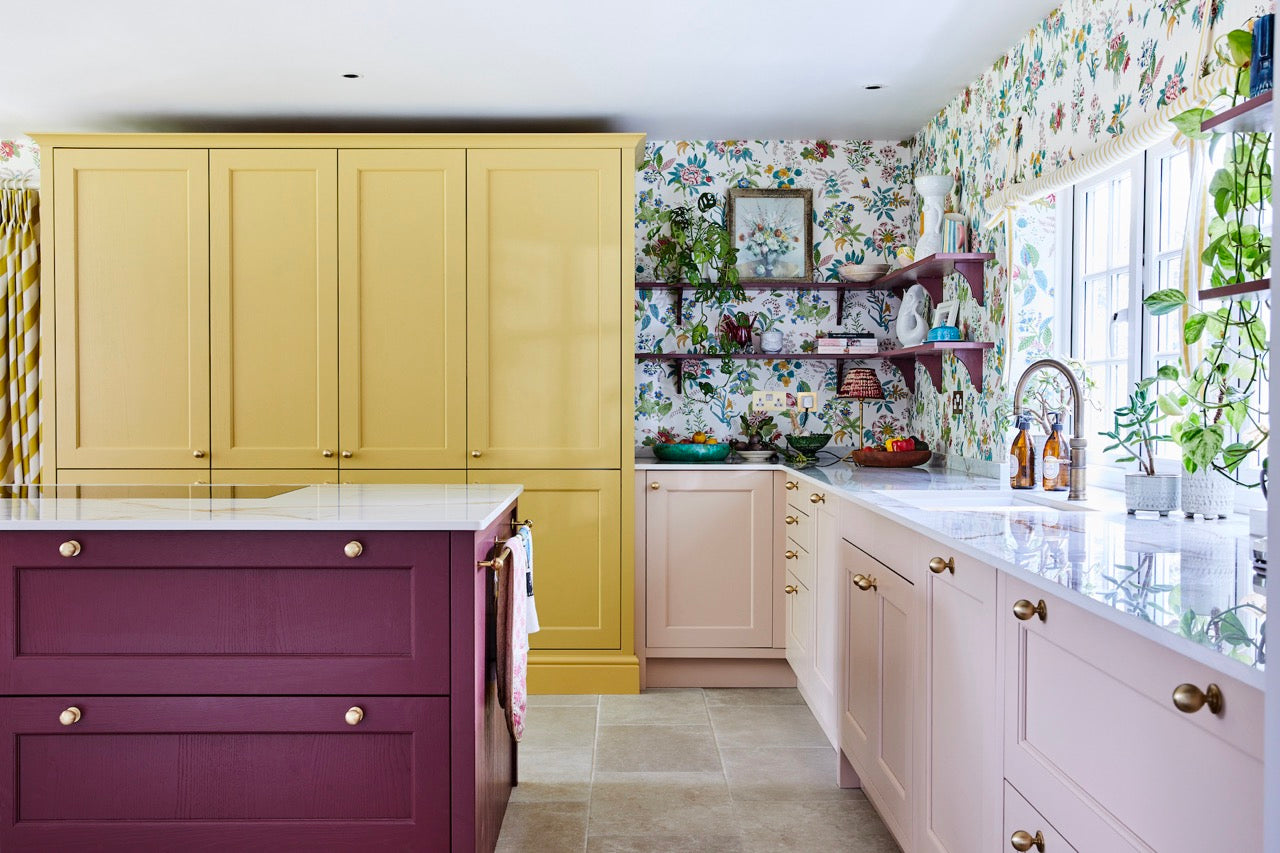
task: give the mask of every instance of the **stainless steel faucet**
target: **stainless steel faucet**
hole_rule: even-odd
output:
[[[1080,383],[1070,368],[1064,363],[1056,359],[1046,358],[1035,361],[1029,365],[1017,382],[1014,394],[1013,415],[1015,419],[1022,414],[1022,398],[1027,382],[1031,376],[1042,370],[1048,369],[1056,371],[1066,378],[1071,390],[1073,401],[1073,435],[1069,442],[1071,453],[1069,472],[1069,491],[1068,500],[1076,501],[1086,499],[1086,456],[1087,440],[1080,435],[1084,420],[1083,415],[1084,397]]]

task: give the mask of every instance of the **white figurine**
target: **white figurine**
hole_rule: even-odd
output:
[[[915,284],[904,293],[895,328],[897,336],[904,347],[916,346],[924,341],[930,327],[926,319],[927,291],[921,284]]]
[[[917,261],[940,251],[942,240],[942,225],[945,198],[954,186],[954,179],[948,175],[922,175],[915,178],[914,184],[922,200],[922,209],[923,215],[922,234],[915,248],[914,256]]]

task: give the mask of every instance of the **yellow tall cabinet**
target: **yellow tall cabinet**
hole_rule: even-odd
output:
[[[536,585],[542,631],[534,636],[529,673],[531,692],[636,692],[640,678],[634,643],[633,479],[632,245],[634,170],[643,140],[641,134],[463,135],[339,134],[101,135],[42,135],[46,221],[42,334],[52,359],[44,381],[46,479],[67,482],[513,482],[525,485],[520,511],[536,521]]]
[[[57,466],[68,469],[170,469],[185,480],[201,479],[209,470],[208,152],[203,150],[69,150],[56,157],[53,214],[44,213],[45,229],[44,313],[47,320],[56,312],[60,332],[51,348],[48,322],[44,324],[46,365],[51,355],[61,367],[56,410],[47,395],[51,371],[45,371],[45,437],[59,435]],[[75,238],[55,240],[50,251],[49,232]]]

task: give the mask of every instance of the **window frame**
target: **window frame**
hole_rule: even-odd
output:
[[[1057,324],[1055,342],[1065,342],[1069,358],[1080,360],[1084,347],[1082,322],[1085,294],[1083,271],[1085,242],[1084,223],[1086,209],[1082,196],[1089,188],[1128,172],[1130,176],[1130,212],[1141,210],[1141,217],[1130,216],[1129,345],[1128,367],[1131,381],[1156,374],[1157,318],[1150,317],[1143,308],[1141,300],[1162,287],[1157,280],[1162,256],[1170,253],[1155,251],[1158,241],[1161,165],[1165,156],[1178,150],[1171,138],[1141,152],[1107,170],[1075,184],[1060,194],[1059,243],[1065,287],[1057,300],[1061,321]],[[1090,475],[1096,486],[1122,490],[1124,474],[1133,472],[1132,463],[1118,464],[1099,452],[1091,456]],[[1266,506],[1259,488],[1236,487],[1236,512]],[[1162,473],[1184,472],[1179,457],[1157,457],[1156,470]],[[1102,435],[1085,436],[1089,441],[1106,442]],[[1256,468],[1243,469],[1246,477],[1256,475]],[[1064,348],[1058,343],[1055,348],[1060,354]],[[1183,257],[1185,244],[1178,257]]]

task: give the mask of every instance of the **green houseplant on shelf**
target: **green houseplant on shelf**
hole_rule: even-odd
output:
[[[1266,379],[1269,344],[1265,319],[1266,301],[1247,297],[1208,302],[1214,289],[1269,279],[1271,266],[1271,239],[1264,212],[1272,190],[1271,133],[1205,133],[1200,125],[1216,114],[1212,106],[1186,110],[1172,120],[1179,130],[1195,141],[1210,138],[1210,156],[1226,145],[1222,165],[1214,172],[1207,188],[1208,215],[1206,244],[1201,254],[1201,304],[1192,304],[1181,289],[1160,289],[1143,300],[1153,317],[1181,311],[1185,357],[1181,366],[1163,365],[1156,376],[1173,387],[1158,396],[1157,405],[1170,421],[1170,438],[1181,448],[1183,465],[1182,509],[1186,514],[1220,518],[1232,512],[1235,486],[1257,487],[1263,479],[1245,464],[1265,451],[1269,430],[1267,404],[1260,389]],[[1220,92],[1215,100],[1235,105],[1248,97],[1252,34],[1240,28],[1220,38],[1216,48],[1222,63],[1235,69],[1235,85]]]
[[[695,209],[686,205],[656,211],[647,210],[643,218],[654,223],[645,234],[647,242],[641,253],[654,261],[654,273],[660,280],[670,283],[686,283],[692,285],[693,301],[703,307],[701,318],[690,330],[690,341],[695,348],[706,343],[713,332],[706,317],[705,306],[745,300],[746,293],[739,283],[739,274],[736,266],[738,251],[727,228],[707,215],[721,206],[717,196],[711,193],[703,193],[698,196]]]
[[[1153,511],[1165,516],[1179,508],[1181,480],[1178,474],[1161,474],[1156,471],[1155,448],[1158,443],[1170,440],[1170,436],[1159,434],[1159,424],[1165,417],[1157,401],[1149,395],[1156,378],[1145,378],[1134,385],[1127,404],[1114,410],[1114,425],[1111,431],[1100,434],[1113,442],[1103,452],[1119,450],[1125,454],[1116,461],[1123,463],[1138,462],[1139,472],[1125,474],[1125,494],[1126,510],[1130,514],[1140,511]]]

